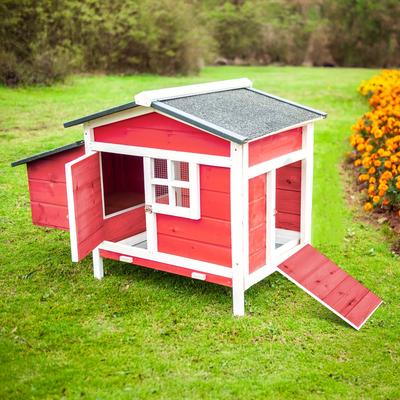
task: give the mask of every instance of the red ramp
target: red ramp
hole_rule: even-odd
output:
[[[306,246],[278,266],[278,271],[321,303],[357,330],[359,330],[382,302],[377,296],[323,255],[310,245]]]

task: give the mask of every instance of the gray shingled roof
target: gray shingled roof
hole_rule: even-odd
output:
[[[226,137],[231,133],[236,134],[234,138],[226,138],[236,141],[243,142],[275,132],[285,128],[305,122],[326,117],[326,113],[308,108],[252,89],[236,89],[231,90],[164,100],[156,102],[178,110],[188,116],[192,116],[223,129]]]

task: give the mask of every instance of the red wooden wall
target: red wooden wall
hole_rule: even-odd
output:
[[[65,163],[71,161],[84,154],[84,146],[76,148],[41,159],[31,162],[27,166],[28,180],[30,196],[32,216],[32,220],[35,225],[50,227],[66,230],[69,229],[68,217],[67,198],[66,192]]]
[[[277,190],[276,197],[276,227],[278,228],[296,231],[300,231],[301,190],[301,162],[297,162],[276,170],[276,186]]]
[[[152,113],[108,124],[94,129],[94,135],[95,141],[102,142],[154,148],[159,148],[168,150],[190,152],[215,155],[226,156],[230,156],[230,142],[217,137],[175,120],[154,112]]]
[[[251,166],[294,151],[302,149],[302,128],[296,128],[291,130],[265,137],[249,143],[249,166]]]
[[[230,203],[230,168],[225,168],[200,165],[200,195],[201,219],[195,220],[158,214],[157,218],[158,246],[159,251],[172,254],[231,267],[231,246]]]

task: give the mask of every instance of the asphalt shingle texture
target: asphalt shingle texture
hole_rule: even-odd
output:
[[[269,134],[296,124],[320,118],[323,114],[305,109],[299,106],[288,103],[248,89],[236,89],[212,93],[165,100],[159,101],[162,103],[228,130],[244,136],[249,140]]]

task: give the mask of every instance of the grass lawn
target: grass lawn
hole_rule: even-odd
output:
[[[0,398],[37,399],[75,398],[108,399],[152,398],[159,399],[331,398],[346,399],[373,398],[400,399],[399,371],[400,359],[400,259],[390,252],[390,233],[386,227],[373,226],[360,219],[358,211],[348,206],[344,197],[345,180],[339,176],[340,164],[349,148],[347,141],[351,125],[367,108],[367,102],[355,92],[359,82],[372,76],[377,71],[360,69],[318,69],[287,67],[214,67],[204,69],[200,76],[168,78],[145,75],[132,77],[100,76],[73,77],[65,84],[48,88],[0,89]],[[93,279],[90,257],[78,264],[71,264],[68,233],[35,227],[31,224],[25,167],[9,168],[10,161],[80,139],[81,126],[63,130],[62,122],[132,100],[133,95],[141,90],[245,76],[253,80],[255,87],[328,112],[329,118],[316,124],[313,236],[313,244],[386,301],[358,333],[279,274],[274,274],[246,292],[246,317],[238,319],[231,316],[231,291],[227,288],[110,261],[105,261],[106,277],[101,282]]]

